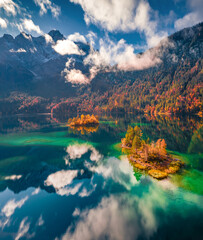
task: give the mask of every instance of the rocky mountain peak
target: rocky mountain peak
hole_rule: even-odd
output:
[[[18,35],[17,35],[15,39],[19,41],[22,41],[20,40],[25,41],[26,40],[31,41],[32,40],[32,36],[31,35],[24,32],[22,32]]]
[[[14,40],[13,36],[9,34],[4,34],[2,38],[7,41],[10,42]]]
[[[57,42],[59,40],[64,40],[65,38],[60,32],[59,30],[52,30],[47,34],[50,35],[55,42]]]

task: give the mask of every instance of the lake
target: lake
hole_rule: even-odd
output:
[[[48,115],[17,115],[19,116],[1,117],[0,122],[0,239],[60,239],[89,240],[102,239],[109,240],[138,239],[142,240],[147,239],[201,239],[203,235],[203,154],[202,135],[203,131],[202,122],[198,119],[186,117],[182,120],[178,118],[163,117],[155,118],[140,116],[101,116],[99,128],[88,129],[69,129],[64,122]],[[128,124],[137,125],[142,129],[144,139],[156,140],[163,137],[166,141],[168,151],[183,160],[187,164],[179,173],[161,181],[155,180],[144,173],[133,168],[119,146],[121,139],[125,134]]]

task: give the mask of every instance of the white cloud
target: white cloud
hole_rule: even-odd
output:
[[[15,16],[17,13],[18,12],[20,11],[19,5],[15,3],[11,0],[0,0],[0,8],[4,9],[4,10],[7,15],[11,15]]]
[[[63,187],[57,190],[57,194],[58,194],[62,196],[67,195],[65,196],[74,195],[79,192],[80,187],[81,189],[82,183],[79,183],[77,184],[76,185],[72,187],[68,186],[67,187]]]
[[[22,199],[18,201],[17,201],[14,199],[8,201],[4,206],[1,211],[0,227],[3,229],[10,221],[10,218],[14,213],[17,208],[21,208],[28,199],[28,196],[27,196]]]
[[[47,44],[49,43],[54,44],[54,42],[52,38],[49,34],[44,34],[44,37]]]
[[[73,58],[69,58],[66,63],[64,70],[61,73],[61,75],[65,78],[67,82],[69,82],[73,84],[80,84],[78,85],[85,84],[89,84],[93,78],[94,78],[99,70],[100,69],[96,66],[94,66],[90,67],[89,72],[90,73],[86,75],[82,73],[82,71],[78,69],[70,69],[75,67],[75,61]]]
[[[68,157],[71,159],[81,158],[82,156],[83,155],[88,152],[88,151],[90,147],[89,145],[85,144],[73,144],[75,145],[71,145],[67,147],[66,152],[68,153]]]
[[[17,180],[21,178],[23,176],[21,175],[13,175],[9,176],[7,176],[6,175],[5,180]]]
[[[117,65],[118,68],[122,70],[140,70],[154,66],[159,63],[160,63],[160,60],[153,51],[148,51],[141,55],[137,55],[134,53],[134,49],[133,45],[130,45],[126,43],[124,39],[122,39],[118,42],[116,43],[112,41],[108,38],[104,39],[106,40],[101,39],[100,42],[100,47],[99,51],[96,51],[92,50],[92,52],[85,58],[84,63],[94,65],[99,67],[100,66],[107,66],[111,65],[112,66]]]
[[[200,15],[199,12],[193,12],[186,14],[183,18],[179,18],[179,19],[175,21],[175,28],[176,30],[180,30],[187,27],[191,27],[196,24],[202,21],[203,19],[202,12]]]
[[[85,65],[90,65],[89,74],[84,74],[81,70],[77,69],[70,69],[74,67],[74,60],[69,58],[64,69],[61,74],[65,77],[66,81],[75,84],[89,84],[94,77],[95,77],[99,70],[111,66],[116,66],[118,69],[126,71],[137,70],[141,70],[152,67],[162,62],[159,57],[159,53],[155,50],[149,50],[142,54],[135,54],[135,47],[131,44],[127,44],[124,39],[119,40],[121,41],[115,42],[112,41],[107,37],[103,39],[100,39],[99,44],[99,50],[95,51],[92,47],[88,56],[83,61]],[[62,53],[66,52],[61,50]]]
[[[92,239],[113,239],[122,240],[126,238],[130,240],[134,239],[135,240],[140,238],[140,236],[147,239],[156,231],[157,223],[153,211],[152,204],[148,201],[143,200],[137,197],[131,196],[123,195],[121,196],[116,196],[104,197],[98,205],[94,208],[89,209],[84,211],[76,210],[74,215],[78,217],[77,222],[72,224],[67,230],[61,239],[64,240],[70,239],[77,240],[81,239],[85,240]],[[151,190],[145,197],[145,198],[153,201],[154,196],[151,197]],[[164,207],[157,205],[161,202],[158,200],[155,206],[159,208],[163,208]],[[140,202],[147,205],[142,206],[143,210],[138,204]]]
[[[158,22],[150,19],[150,14],[153,15],[155,14],[148,3],[144,1],[141,1],[138,6],[136,10],[136,14],[134,19],[135,29],[141,32],[144,32],[147,41],[148,47],[153,47],[157,45],[162,39],[168,35],[168,33],[166,32],[157,32],[157,28]]]
[[[133,192],[137,192],[135,187],[131,192],[130,197],[129,196],[129,192],[120,194],[115,194],[102,198],[101,202],[96,207],[82,211],[79,209],[75,209],[73,216],[77,216],[76,222],[73,222],[71,226],[69,226],[66,232],[61,239],[63,240],[70,239],[77,240],[81,239],[85,240],[92,239],[116,239],[121,240],[126,238],[130,240],[134,240],[142,238],[149,239],[157,230],[158,225],[161,224],[160,220],[156,218],[156,210],[161,211],[164,215],[169,203],[166,193],[157,185],[153,184],[148,184],[149,188],[141,194],[132,194]],[[125,179],[127,185],[129,179]],[[125,174],[129,173],[127,170]]]
[[[18,240],[27,234],[29,230],[30,226],[30,222],[27,222],[26,224],[26,222],[28,218],[26,216],[21,222],[16,236],[15,239],[16,240]]]
[[[199,12],[192,12],[188,14],[187,14],[182,18],[179,19],[175,21],[175,28],[176,30],[180,30],[187,27],[190,27],[202,21],[203,19],[202,12],[200,15]]]
[[[128,239],[132,239],[132,224],[129,222],[127,225],[126,217],[129,210],[127,205],[125,209],[121,209],[118,202],[115,198],[111,197],[102,199],[101,203],[95,208],[84,211],[80,213],[80,217],[79,221],[76,226],[74,231],[72,231],[71,226],[63,236],[61,240],[72,239],[77,240],[81,239],[85,240],[92,239],[106,239],[104,238],[121,240],[126,238],[126,234],[128,229]],[[132,222],[136,226],[136,222]],[[139,233],[139,228],[138,231]]]
[[[202,0],[187,0],[186,3],[188,7],[190,10],[191,11],[184,16],[183,17],[176,20],[174,25],[176,30],[179,30],[183,28],[190,27],[203,21],[203,16],[202,11],[203,13],[203,7]]]
[[[58,40],[56,44],[56,45],[53,46],[53,49],[58,53],[62,55],[72,55],[70,54],[82,55],[84,54],[83,51],[80,50],[76,44],[72,41],[68,39],[64,40]]]
[[[47,180],[45,181],[45,185],[49,186],[53,186],[55,189],[56,193],[62,196],[67,195],[65,196],[73,195],[77,194],[79,191],[83,183],[82,182],[78,182],[78,180],[73,181],[78,175],[79,171],[77,170],[62,170],[60,171],[55,173],[48,176]]]
[[[132,24],[134,21],[134,11],[138,1],[130,0],[114,0],[110,1],[106,0],[97,1],[91,0],[72,0],[70,1],[76,4],[80,4],[83,9],[85,13],[85,20],[88,25],[91,22],[95,24],[100,25],[104,28],[110,31],[119,30],[127,31],[133,29]]]
[[[85,44],[87,43],[87,42],[84,36],[77,32],[68,36],[68,39],[74,42],[81,42]]]
[[[10,219],[10,218],[14,213],[17,208],[21,208],[27,200],[28,198],[27,196],[22,199],[18,201],[17,201],[14,199],[8,201],[4,206],[1,211],[0,226],[3,229],[8,223],[9,225]]]
[[[65,78],[67,82],[69,82],[73,84],[89,84],[91,81],[95,76],[97,72],[97,69],[94,67],[90,68],[89,72],[90,70],[89,76],[87,76],[84,74],[83,74],[81,70],[77,69],[70,69],[75,67],[75,60],[72,58],[68,58],[64,69],[61,73],[61,75]]]
[[[40,191],[40,187],[36,188],[32,193],[32,195],[37,195]]]
[[[85,13],[84,18],[87,24],[92,23],[100,26],[105,29],[112,32],[115,31],[122,31],[127,32],[137,30],[144,33],[146,37],[148,46],[151,47],[156,45],[161,39],[167,35],[167,32],[163,32],[157,33],[157,20],[151,20],[151,15],[155,15],[154,11],[151,8],[148,2],[144,1],[132,0],[111,0],[113,1],[105,0],[98,1],[92,0],[72,0],[70,1],[76,4],[80,4],[83,9]]]
[[[71,159],[81,158],[83,155],[89,151],[91,152],[90,156],[90,160],[93,161],[99,161],[102,157],[102,156],[92,145],[88,144],[75,144],[67,147],[66,151],[68,154],[66,158]]]
[[[85,187],[84,186],[78,195],[83,198],[84,197],[88,197],[95,191],[97,184],[94,184],[93,186],[92,182],[89,186],[89,188]]]
[[[11,15],[15,17],[13,22],[10,18],[9,20],[9,24],[13,27],[17,27],[20,32],[21,30],[21,32],[26,30],[30,32],[33,31],[39,33],[37,34],[42,34],[42,31],[41,31],[39,26],[34,24],[32,20],[31,21],[31,16],[26,8],[24,8],[21,6],[22,4],[19,5],[12,0],[0,0],[0,10],[3,9],[6,15],[7,14],[9,16]],[[0,18],[0,27],[5,28],[6,28],[8,24],[8,20]],[[20,19],[19,18],[21,17],[20,21],[16,19]]]
[[[41,214],[36,224],[38,226],[42,226],[44,223],[44,221],[42,216]]]
[[[80,215],[80,209],[79,208],[75,208],[74,212],[73,212],[72,216],[76,217]]]
[[[47,10],[50,10],[52,14],[52,16],[56,18],[60,15],[61,12],[61,8],[57,5],[53,3],[49,0],[34,0],[35,4],[40,7],[40,14],[41,16],[47,13]]]
[[[77,178],[78,172],[77,170],[62,170],[48,176],[47,180],[45,181],[45,185],[49,186],[53,186],[56,190],[61,188],[71,183],[76,176]]]
[[[75,59],[71,58],[68,58],[66,64],[65,65],[68,70],[72,65],[74,68],[75,64]]]
[[[81,197],[86,197],[90,196],[95,189],[97,185],[93,185],[91,181],[89,185],[86,183],[85,185],[85,181],[87,180],[79,181],[78,179],[74,179],[78,176],[79,171],[77,170],[62,170],[60,171],[55,173],[48,176],[47,180],[45,181],[45,185],[49,186],[53,186],[57,194],[63,196],[65,195],[66,196],[78,194]],[[84,187],[83,185],[84,182]]]
[[[4,19],[0,17],[0,27],[3,28],[7,28],[7,21]]]
[[[35,25],[33,21],[30,19],[23,19],[22,18],[21,23],[17,24],[17,26],[19,30],[20,32],[21,30],[21,32],[26,30],[30,32],[33,32],[31,31],[38,33],[38,34],[42,34],[43,33],[38,25]]]
[[[90,47],[94,47],[95,45],[95,41],[97,38],[97,37],[96,33],[92,32],[93,31],[89,31],[87,35],[86,34],[86,38],[89,40],[90,44]]]
[[[100,39],[99,44],[99,50],[95,51],[91,46],[89,55],[82,61],[86,65],[90,65],[89,73],[85,74],[79,69],[74,69],[75,63],[73,59],[69,58],[64,69],[61,74],[64,76],[67,82],[71,82],[73,84],[89,84],[91,81],[101,69],[106,69],[110,66],[116,66],[118,69],[126,71],[137,70],[141,70],[156,66],[157,64],[161,63],[160,54],[156,48],[147,51],[142,54],[135,54],[135,50],[137,46],[133,46],[132,44],[127,44],[123,38],[117,42],[113,42],[107,35],[104,39]],[[156,35],[150,38],[151,41],[158,42]],[[91,34],[90,39],[91,37],[95,38],[95,36]],[[61,54],[62,53],[66,52],[61,50]],[[90,40],[93,41],[93,45],[95,40]],[[161,41],[164,43],[164,40]],[[92,44],[89,45],[92,46]]]
[[[6,217],[10,217],[14,212],[16,209],[17,208],[21,208],[23,205],[28,199],[27,195],[26,197],[22,199],[19,201],[15,201],[14,199],[7,202],[5,206],[3,207],[2,212]]]
[[[85,75],[80,71],[82,70],[77,69],[73,69],[69,70],[65,68],[63,72],[61,73],[65,75],[65,77],[66,81],[71,83],[74,84],[88,84],[90,83],[90,79]]]
[[[114,157],[108,158],[104,166],[104,164],[97,166],[89,166],[89,170],[93,172],[95,172],[103,176],[106,180],[109,179],[113,179],[114,182],[118,183],[124,187],[128,190],[129,190],[135,185],[138,183],[134,175],[132,170],[132,166],[130,165],[128,160],[126,156],[123,156],[122,161]]]
[[[32,36],[29,34],[24,33],[26,32],[22,32],[23,37],[31,41],[32,40]]]

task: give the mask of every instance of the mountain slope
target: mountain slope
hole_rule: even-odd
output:
[[[87,91],[88,92],[79,98],[83,101],[75,103],[76,109],[82,112],[100,111],[113,111],[120,112],[129,111],[134,112],[141,111],[152,115],[161,114],[198,114],[202,117],[203,87],[203,25],[202,23],[190,28],[184,29],[170,36],[167,40],[163,40],[157,47],[149,50],[155,52],[160,58],[162,62],[154,67],[140,71],[127,71],[129,72],[120,71],[104,73],[100,73],[92,82]],[[62,108],[55,109],[56,113],[64,112],[64,108],[70,113],[69,105],[65,103],[61,103]]]
[[[164,113],[171,114],[202,114],[203,51],[203,22],[193,27],[181,30],[161,41],[159,45],[146,52],[153,55],[160,60],[156,65],[147,69],[132,71],[121,71],[115,66],[113,67],[109,66],[108,71],[101,69],[93,79],[90,84],[74,86],[70,83],[66,83],[61,73],[64,69],[66,63],[68,59],[73,58],[75,63],[74,67],[80,70],[84,73],[88,73],[90,66],[83,64],[83,60],[90,53],[90,45],[79,42],[75,43],[84,54],[82,55],[61,55],[56,52],[53,47],[59,40],[65,40],[64,36],[58,31],[54,30],[49,33],[51,40],[45,35],[35,38],[28,34],[22,33],[15,38],[9,35],[4,35],[0,40],[0,92],[2,99],[0,102],[0,112],[5,115],[5,110],[2,110],[2,105],[8,103],[7,114],[10,108],[12,104],[16,104],[15,112],[41,112],[43,111],[61,114],[68,112],[85,111],[89,112],[96,111],[141,111],[152,114]],[[39,97],[40,101],[34,101],[35,97]],[[138,57],[142,58],[145,53],[141,53]],[[29,103],[24,104],[25,100]],[[28,97],[31,101],[27,101]],[[24,93],[23,98],[21,93]]]
[[[73,90],[71,84],[66,84],[64,80],[61,76],[61,72],[63,71],[68,58],[73,58],[77,64],[77,62],[81,62],[87,53],[83,56],[75,55],[61,55],[54,50],[54,47],[59,40],[65,40],[64,36],[57,30],[53,30],[44,36],[34,37],[23,32],[14,38],[10,35],[5,35],[0,38],[0,71],[0,96],[8,96],[9,92],[16,91],[23,92],[27,89],[26,93],[48,97],[59,96],[67,96],[67,92],[71,94]],[[84,44],[80,43],[75,43],[80,47],[84,50]],[[87,51],[89,50],[89,45],[86,46]]]

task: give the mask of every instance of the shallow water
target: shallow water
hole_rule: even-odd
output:
[[[63,122],[55,121],[48,116],[13,116],[0,119],[0,239],[81,239],[85,240],[96,239],[201,239],[203,232],[203,167],[202,144],[202,125],[198,119],[187,119],[183,121],[179,119],[148,119],[137,116],[108,117],[102,116],[99,128],[90,132],[83,132],[69,129]],[[129,163],[119,147],[120,140],[124,135],[128,124],[141,126],[144,137],[153,140],[160,138],[165,138],[169,151],[182,159],[186,164],[186,168],[179,173],[161,181],[155,180],[141,172],[136,172]]]

